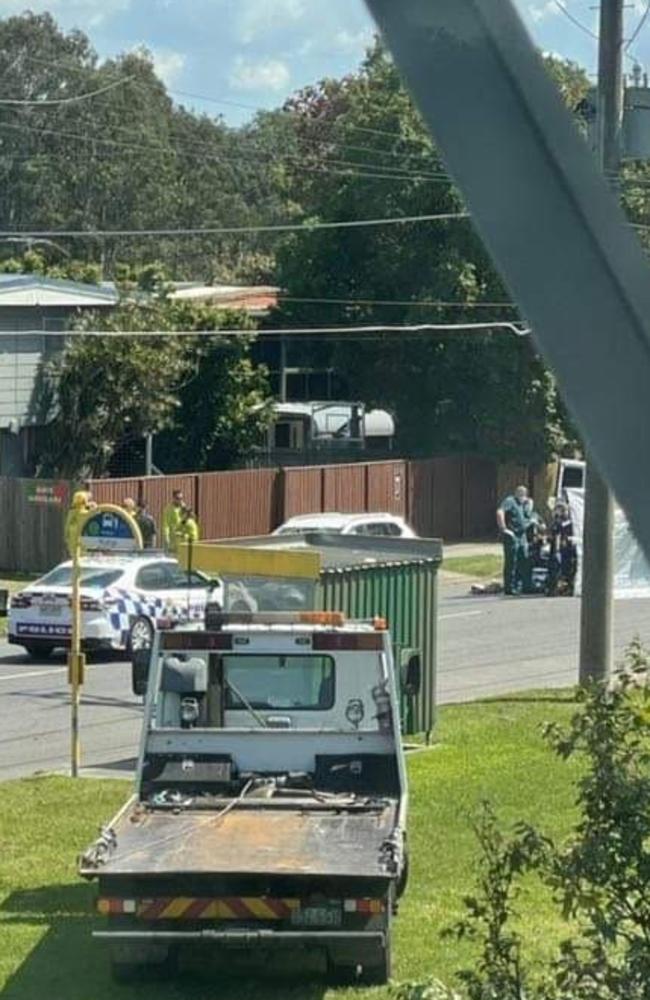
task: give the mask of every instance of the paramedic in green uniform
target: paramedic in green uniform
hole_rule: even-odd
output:
[[[536,520],[533,503],[525,486],[518,486],[513,495],[507,496],[497,510],[497,523],[501,533],[504,552],[504,593],[509,596],[520,591],[527,593],[532,592],[532,567],[529,547],[528,530]]]

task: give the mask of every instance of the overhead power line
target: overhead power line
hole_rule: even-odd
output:
[[[102,330],[88,331],[84,330],[54,331],[47,330],[21,331],[19,335],[49,336],[64,337],[77,336],[130,338],[221,337],[230,337],[253,336],[257,338],[272,338],[298,336],[317,337],[333,335],[344,335],[351,340],[356,335],[362,337],[368,334],[420,334],[432,332],[448,333],[461,332],[485,333],[495,330],[506,330],[518,336],[528,336],[531,332],[529,328],[517,323],[506,321],[446,324],[427,323],[410,325],[386,325],[382,324],[366,325],[249,330],[244,328],[204,330],[162,331],[108,331]]]
[[[37,99],[33,100],[21,99],[0,99],[0,106],[22,106],[37,107],[66,105],[94,98],[109,91],[125,85],[133,79],[132,77],[125,77],[92,91],[83,94],[57,99]]]
[[[196,228],[124,230],[44,230],[0,231],[0,238],[32,237],[37,238],[124,238],[223,235],[263,233],[302,232],[321,230],[352,229],[356,228],[403,225],[433,222],[466,220],[470,218],[469,214],[464,212],[423,215],[325,222],[248,226],[231,226]]]
[[[287,108],[279,108],[268,111],[258,106],[223,98],[193,93],[173,88],[167,87],[168,93],[175,94],[204,102],[246,110],[256,113],[265,112],[265,113],[285,115],[289,117],[299,117],[299,113]],[[354,131],[399,140],[403,142],[411,142],[420,141],[411,138],[402,132],[397,132],[365,126],[360,126],[345,121],[345,128]],[[44,60],[30,55],[24,55],[25,59],[34,63],[51,67],[66,69],[72,72],[87,72],[86,68],[75,66],[66,62]],[[341,122],[319,122],[318,124],[331,129],[339,127]],[[133,84],[139,89],[144,90],[148,89],[146,85],[137,82]],[[428,136],[423,132],[422,139],[427,140]],[[379,150],[373,152],[385,152]]]
[[[647,20],[650,15],[650,0],[647,0],[646,7],[636,27],[625,46],[625,52],[628,52],[631,47],[639,36],[645,25]]]
[[[517,306],[510,302],[473,302],[467,303],[456,301],[424,300],[390,300],[355,298],[335,298],[297,297],[280,293],[278,297],[279,301],[303,304],[330,304],[360,306],[380,306],[442,308],[477,309],[486,308],[495,308],[516,310]]]
[[[598,34],[591,29],[576,17],[575,17],[562,0],[552,0],[555,5],[571,23],[593,39],[598,40]]]
[[[28,132],[68,139],[75,139],[94,145],[106,146],[148,154],[154,152],[164,156],[192,157],[228,165],[233,164],[248,166],[262,160],[267,171],[270,164],[297,161],[302,171],[358,177],[362,179],[377,179],[400,180],[421,179],[431,183],[443,183],[449,185],[452,181],[445,175],[403,171],[397,172],[399,168],[388,167],[381,164],[373,166],[353,161],[325,158],[323,167],[313,164],[307,165],[299,154],[287,154],[273,157],[253,154],[224,155],[214,151],[210,153],[191,152],[193,144],[181,148],[150,143],[146,144],[129,142],[121,139],[110,139],[88,133],[77,133],[60,129],[6,122],[0,122],[0,127],[20,132]],[[338,165],[343,169],[335,169]],[[65,154],[69,154],[68,147]]]

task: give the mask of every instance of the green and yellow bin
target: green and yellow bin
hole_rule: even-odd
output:
[[[226,610],[243,610],[250,606],[251,596],[258,611],[289,610],[321,610],[342,611],[350,619],[386,618],[392,637],[396,668],[402,682],[408,660],[416,653],[421,659],[421,691],[415,696],[402,693],[402,728],[405,735],[423,734],[429,739],[435,727],[438,623],[438,572],[442,559],[442,542],[437,539],[397,539],[353,538],[318,533],[297,539],[273,536],[200,543],[193,547],[191,563],[194,568],[221,579],[224,584]],[[181,561],[189,565],[189,554],[186,549],[180,553]]]

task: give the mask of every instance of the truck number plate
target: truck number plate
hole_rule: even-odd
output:
[[[341,926],[342,920],[342,911],[340,905],[336,904],[332,905],[325,904],[320,906],[308,906],[292,911],[291,920],[292,924],[296,926],[309,927],[337,927]]]

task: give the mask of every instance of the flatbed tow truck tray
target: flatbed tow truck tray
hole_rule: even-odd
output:
[[[223,815],[188,809],[175,813],[171,811],[143,811],[136,803],[120,817],[114,828],[116,840],[114,848],[99,868],[83,863],[80,873],[87,877],[133,875],[214,874],[344,876],[367,878],[388,878],[390,853],[386,848],[394,833],[397,820],[397,803],[389,800],[380,806],[361,811],[294,809],[234,809]]]

